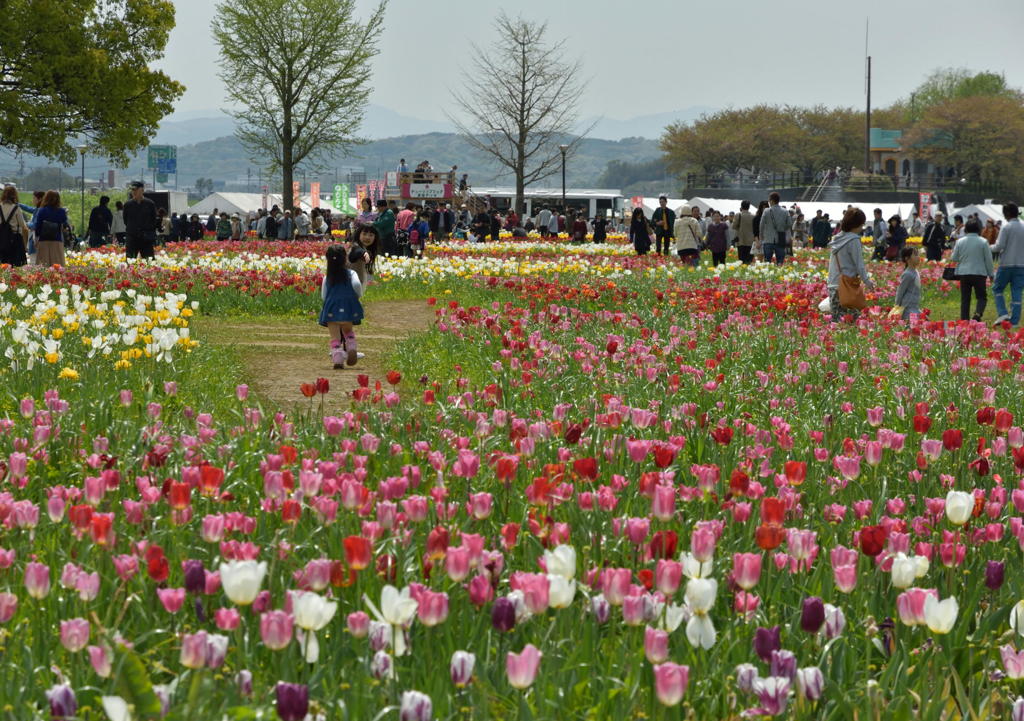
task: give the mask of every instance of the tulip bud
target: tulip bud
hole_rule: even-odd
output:
[[[350,634],[355,638],[362,638],[367,636],[369,629],[370,620],[368,614],[362,611],[356,611],[348,615],[347,620],[347,627]]]
[[[496,600],[492,607],[492,625],[496,630],[506,632],[510,631],[516,626],[516,619],[515,606],[513,602],[507,598],[503,597]]]
[[[393,662],[391,657],[385,650],[378,650],[371,661],[370,670],[373,677],[379,680],[390,678],[393,672]]]
[[[796,656],[792,651],[785,650],[772,651],[770,663],[770,675],[776,677],[784,677],[792,680],[796,674],[797,662]]]
[[[458,688],[462,688],[469,684],[472,678],[473,671],[475,664],[475,655],[466,651],[458,650],[453,653],[450,664],[450,676],[453,684]]]
[[[655,691],[658,701],[665,706],[675,706],[681,701],[688,685],[689,667],[672,663],[665,663],[654,666]]]
[[[974,508],[975,502],[973,494],[959,491],[952,490],[947,493],[945,501],[945,512],[948,519],[955,525],[964,525],[970,518]]]
[[[235,677],[235,682],[240,693],[244,696],[251,696],[253,692],[253,678],[251,672],[243,669],[238,672]]]
[[[1011,715],[1011,721],[1024,721],[1024,698],[1018,697],[1013,704]]]
[[[669,657],[668,647],[669,635],[667,631],[654,629],[648,626],[645,630],[645,652],[647,660],[653,664],[657,664],[664,663]]]
[[[417,691],[404,691],[401,696],[399,721],[432,721],[433,716],[432,711],[432,702],[429,696]]]
[[[48,701],[50,705],[52,719],[63,719],[75,716],[77,711],[77,700],[74,691],[68,683],[52,686],[46,693]]]
[[[753,641],[753,646],[755,651],[761,660],[767,663],[771,660],[773,651],[781,649],[780,630],[780,626],[774,626],[771,628],[760,627],[756,629]]]
[[[809,667],[798,669],[796,678],[798,693],[810,701],[817,701],[821,697],[824,686],[824,678],[821,669],[817,667]]]
[[[743,663],[737,666],[735,672],[737,683],[737,687],[742,691],[748,693],[753,692],[753,684],[759,677],[757,668],[753,664]]]
[[[598,624],[602,624],[606,623],[610,616],[610,605],[606,598],[601,594],[597,594],[590,599],[590,610]]]
[[[301,684],[278,682],[276,689],[276,710],[281,721],[302,721],[307,715],[309,706],[308,697],[308,686]]]

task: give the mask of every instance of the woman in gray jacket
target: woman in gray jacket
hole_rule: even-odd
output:
[[[960,317],[962,321],[972,318],[977,321],[981,320],[987,305],[987,281],[995,276],[991,245],[979,235],[981,228],[979,220],[971,218],[963,227],[965,234],[957,240],[950,261],[956,264],[956,276],[960,286],[961,306]],[[972,290],[976,298],[976,306],[974,316],[970,315],[971,298]]]
[[[833,238],[829,245],[830,252],[829,273],[827,283],[833,322],[838,322],[845,316],[851,316],[855,322],[859,314],[859,309],[847,308],[842,306],[839,299],[840,276],[859,276],[866,290],[870,290],[874,287],[865,265],[861,241],[861,236],[866,219],[865,213],[855,206],[846,212],[840,225],[841,232]]]

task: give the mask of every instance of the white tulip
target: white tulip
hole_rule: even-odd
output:
[[[1009,620],[1011,628],[1019,635],[1024,636],[1024,599],[1016,603],[1011,610]]]
[[[296,625],[303,629],[315,631],[322,629],[332,619],[336,612],[338,603],[328,601],[316,593],[303,591],[293,595],[293,613]]]
[[[925,621],[932,633],[945,634],[951,630],[956,621],[959,609],[956,597],[951,597],[941,601],[930,595],[925,599],[924,610]]]
[[[686,636],[691,645],[695,647],[701,647],[705,649],[710,649],[714,644],[716,640],[716,631],[710,618],[705,614],[699,614],[691,617],[686,626]]]
[[[110,721],[132,721],[132,719],[127,702],[119,696],[101,696],[101,702],[105,712]]]
[[[673,633],[689,615],[689,611],[685,606],[673,604],[668,604],[664,610],[664,615],[660,617],[659,622],[660,629]]]
[[[574,578],[576,571],[576,553],[574,548],[569,545],[560,545],[551,550],[546,550],[543,555],[547,572],[570,580]]]
[[[548,574],[549,586],[549,606],[552,608],[561,609],[570,606],[574,598],[576,590],[576,585],[574,580],[570,580],[560,575]]]
[[[696,578],[688,581],[684,597],[687,604],[695,614],[705,614],[714,606],[717,589],[717,581],[713,579]]]
[[[407,650],[404,629],[414,619],[418,609],[418,602],[410,597],[410,589],[406,587],[400,591],[390,584],[384,586],[381,593],[381,604],[379,610],[364,593],[363,598],[364,602],[373,614],[380,622],[388,624],[392,630],[392,646],[396,656],[404,655]]]
[[[913,585],[917,579],[926,575],[930,565],[929,560],[924,556],[907,556],[902,553],[897,553],[893,560],[891,571],[893,587],[904,589]]]
[[[945,502],[945,513],[950,522],[956,525],[963,525],[969,520],[973,511],[975,503],[973,494],[960,491],[951,490],[947,494]]]
[[[690,552],[685,551],[680,554],[680,561],[683,567],[683,574],[690,579],[699,579],[708,577],[712,573],[713,567],[713,560],[702,562],[696,559]]]
[[[225,593],[232,602],[238,605],[251,605],[259,593],[262,582],[267,570],[267,563],[250,560],[223,562],[219,568],[221,584]]]

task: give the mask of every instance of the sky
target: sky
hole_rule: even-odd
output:
[[[581,117],[602,116],[621,119],[697,106],[740,107],[761,102],[801,105],[814,104],[864,106],[865,20],[870,25],[869,51],[872,56],[872,106],[882,107],[906,95],[935,68],[954,67],[1002,72],[1012,86],[1024,87],[1024,2],[1020,0],[980,0],[955,6],[947,0],[862,0],[856,4],[830,0],[721,0],[714,5],[681,0],[518,0],[512,4],[491,0],[389,0],[379,54],[371,63],[375,87],[370,101],[420,119],[442,120],[449,105],[449,89],[460,87],[462,65],[472,54],[472,42],[486,49],[495,16],[503,6],[531,20],[547,22],[551,39],[565,39],[567,56],[581,59],[588,86],[579,108]],[[210,30],[216,7],[212,0],[175,0],[176,22],[161,68],[188,87],[177,107],[180,116],[194,116],[222,107],[223,84],[217,75],[218,53]],[[359,16],[365,18],[377,4],[371,0],[356,0]]]

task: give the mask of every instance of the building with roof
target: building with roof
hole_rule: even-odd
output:
[[[584,208],[590,218],[601,214],[609,216],[620,215],[623,207],[623,197],[619,189],[601,189],[565,188],[565,203],[568,208],[579,210]],[[562,203],[562,187],[552,188],[529,187],[524,190],[525,212],[527,217],[531,217],[543,207],[560,207]],[[491,206],[503,210],[511,207],[515,200],[515,187],[471,187],[471,189],[472,194],[482,199],[490,201]]]

